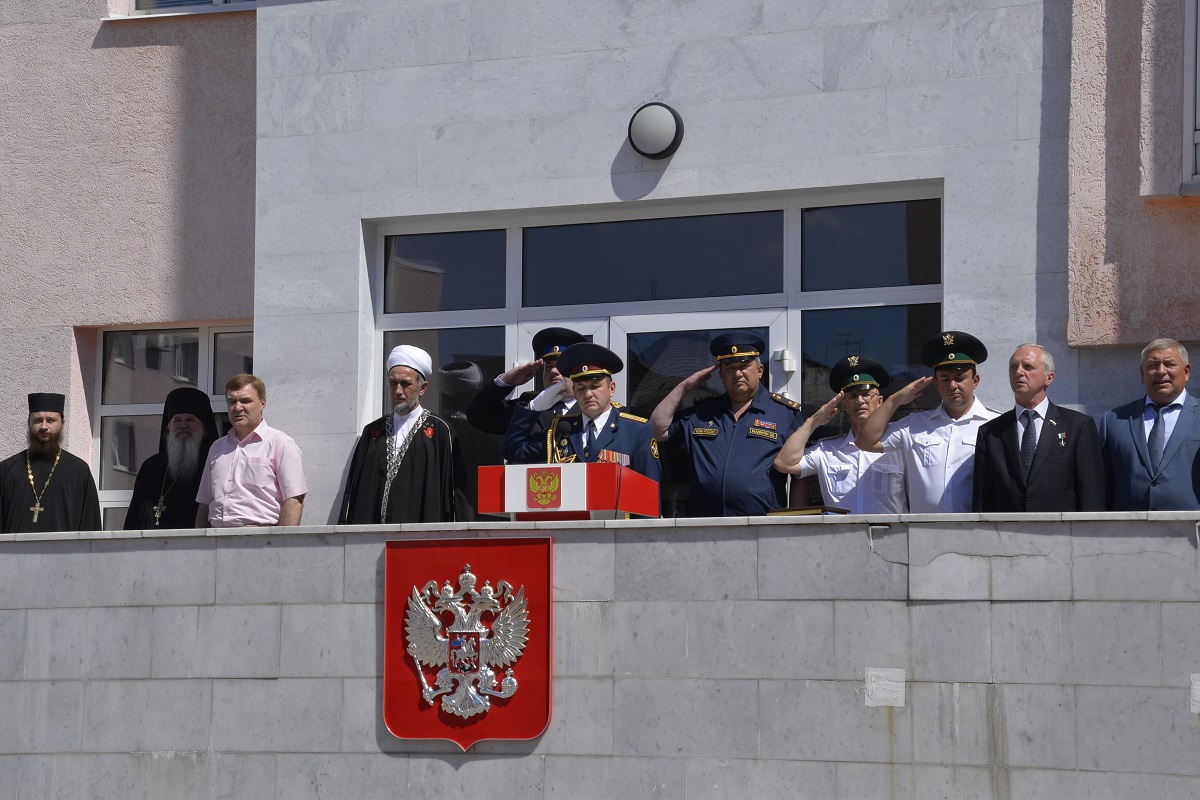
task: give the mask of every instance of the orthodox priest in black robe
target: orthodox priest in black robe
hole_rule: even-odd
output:
[[[3,533],[16,533],[101,530],[102,526],[96,486],[89,467],[84,461],[60,448],[64,421],[65,398],[62,394],[35,393],[28,396],[29,413],[27,435],[28,449],[0,462],[0,523]]]
[[[433,367],[426,351],[407,345],[402,345],[392,350],[387,363],[389,388],[394,410],[365,426],[353,453],[339,517],[339,524],[395,524],[419,522],[449,522],[457,520],[456,498],[463,498],[465,468],[450,425],[421,406],[420,397],[428,388],[427,376]]]
[[[186,529],[195,527],[197,504],[196,500],[205,460],[211,445],[219,436],[208,395],[197,389],[183,386],[170,392],[165,401],[161,427],[159,452],[145,460],[138,472],[131,501],[124,523],[125,530]]]

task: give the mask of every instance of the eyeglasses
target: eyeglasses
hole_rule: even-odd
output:
[[[881,396],[880,393],[874,390],[870,390],[865,392],[848,392],[844,394],[844,400],[851,402],[867,402],[873,398]]]

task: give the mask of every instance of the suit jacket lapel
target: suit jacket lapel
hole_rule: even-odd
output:
[[[1194,429],[1200,418],[1200,401],[1189,395],[1186,402],[1179,412],[1170,438],[1166,444],[1159,471],[1163,471],[1180,448],[1182,440],[1186,437],[1187,431]]]
[[[1053,456],[1053,448],[1058,446],[1059,439],[1058,434],[1066,431],[1059,431],[1059,413],[1057,408],[1052,402],[1047,405],[1047,411],[1042,427],[1026,484],[1031,484],[1038,471],[1045,462]]]
[[[1147,437],[1143,419],[1145,414],[1144,399],[1136,404],[1136,411],[1130,415],[1129,423],[1130,429],[1130,435],[1143,468],[1147,475],[1152,475],[1152,471],[1148,452]]]
[[[1005,458],[1013,475],[1017,476],[1018,481],[1023,481],[1023,471],[1020,459],[1020,443],[1018,439],[1019,428],[1014,410],[1006,413],[1000,417],[1000,429],[996,432],[1001,441]]]

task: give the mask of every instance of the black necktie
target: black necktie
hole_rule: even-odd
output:
[[[1163,405],[1153,404],[1155,418],[1148,439],[1148,447],[1151,466],[1153,472],[1157,472],[1161,464],[1165,448],[1165,431],[1164,412],[1170,405]]]
[[[1038,415],[1035,411],[1026,409],[1023,413],[1025,427],[1021,444],[1021,460],[1024,476],[1027,480],[1033,462],[1037,444],[1035,421]]]
[[[586,434],[585,453],[590,458],[598,436],[597,424],[595,420],[591,420],[586,423]]]

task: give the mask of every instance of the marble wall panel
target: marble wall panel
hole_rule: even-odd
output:
[[[83,740],[82,751],[89,752],[168,751],[201,751],[208,748],[213,694],[213,684],[206,680],[138,680],[102,681],[90,680],[87,685],[84,701]]]
[[[419,128],[466,122],[473,119],[474,107],[470,101],[476,66],[468,61],[415,67],[374,70],[363,74],[363,113],[365,126],[372,129]]]
[[[833,622],[834,677],[840,680],[863,680],[867,667],[907,668],[909,663],[909,610],[904,602],[867,601],[838,601],[833,604]]]
[[[371,677],[382,673],[383,639],[383,620],[382,607],[372,603],[333,605],[283,605],[280,632],[280,677]]]
[[[553,714],[550,725],[545,734],[536,740],[536,752],[548,755],[574,755],[611,756],[614,752],[614,694],[612,681],[604,679],[558,677],[557,673],[554,680]]]
[[[1070,90],[1070,69],[1060,69],[1020,73],[1018,93],[1018,121],[1017,138],[1024,139],[1045,137],[1054,138],[1065,138],[1068,131],[1068,113]]]
[[[515,797],[537,797],[543,794],[544,767],[541,759],[532,758],[480,757],[473,754],[454,753],[438,759],[411,759],[409,769],[409,785],[433,787],[430,792],[440,797],[482,797],[494,793],[496,785],[506,787]]]
[[[1057,602],[1007,602],[994,604],[991,611],[992,637],[991,647],[993,680],[999,683],[1073,683],[1074,647],[1073,604]]]
[[[761,160],[766,164],[837,155],[867,153],[890,149],[886,140],[888,111],[885,90],[880,88],[865,88],[845,91],[829,91],[819,94],[782,98],[764,107]]]
[[[992,750],[1009,765],[1015,766],[1072,769],[1076,767],[1077,717],[1077,696],[1073,686],[1021,684],[1017,685],[989,685],[989,718],[993,737]]]
[[[305,800],[317,800],[328,797],[372,797],[382,786],[408,787],[410,761],[406,758],[384,757],[372,754],[338,754],[284,755],[277,756],[276,796]]]
[[[1019,81],[1016,75],[1008,75],[896,85],[887,87],[887,130],[880,149],[909,150],[921,147],[973,145],[990,142],[1006,142],[1016,138]]]
[[[911,655],[909,680],[930,681],[988,681],[990,676],[990,611],[988,602],[921,602],[910,606]]]
[[[687,671],[687,603],[675,601],[616,602],[613,608],[613,645],[614,673],[619,676],[654,677],[682,677]]]
[[[14,680],[22,677],[25,648],[26,612],[21,610],[12,610],[8,611],[0,611],[0,681]]]
[[[760,718],[757,680],[649,680],[626,678],[615,682],[614,749],[616,754],[628,756],[652,753],[668,756],[753,758],[759,755]]]
[[[81,548],[77,542],[40,541],[36,542],[4,542],[5,558],[0,558],[0,608],[10,609],[64,607],[85,607],[87,603],[89,585],[88,576],[93,561],[87,548]]]
[[[317,71],[318,59],[314,47],[312,18],[309,14],[286,16],[264,15],[269,22],[258,27],[256,38],[256,72],[259,79],[309,75]]]
[[[712,537],[702,556],[696,548],[679,546],[685,542],[695,542],[697,533],[662,529],[631,530],[619,542],[616,554],[616,597],[624,601],[665,600],[721,600],[754,599],[758,596],[756,575],[757,543],[753,528],[728,526]]]
[[[1062,40],[1062,30],[1044,30],[1043,5],[1039,4],[1021,5],[954,14],[953,23],[954,47],[952,77],[972,77],[986,75],[1035,72],[1045,67],[1063,67],[1068,65],[1062,54],[1069,52],[1069,27],[1066,41]],[[1056,46],[1051,46],[1045,54],[1050,63],[1043,63],[1044,35],[1054,36],[1056,32],[1060,36]]]
[[[1189,712],[1187,691],[1179,688],[1166,689],[1123,687],[1081,687],[1076,689],[1078,722],[1075,735],[1079,766],[1083,769],[1122,772],[1195,776],[1194,755],[1200,745],[1200,729],[1196,724],[1196,715]]]
[[[614,649],[613,616],[616,603],[608,602],[570,602],[556,601],[554,611],[554,675],[592,677],[612,676],[615,656]]]
[[[458,100],[469,104],[471,121],[482,122],[544,117],[571,117],[588,111],[585,87],[591,57],[589,53],[572,53],[563,55],[475,61],[470,78],[469,95]]]
[[[994,775],[991,769],[972,767],[949,767],[914,765],[912,769],[913,789],[915,797],[928,798],[940,798],[946,800],[991,800],[994,796]]]
[[[342,696],[342,680],[305,678],[270,680],[216,680],[211,682],[212,749],[220,751],[256,753],[273,751],[291,753],[336,752],[340,739]]]
[[[548,756],[545,761],[545,797],[560,800],[571,800],[580,796],[581,787],[587,787],[598,797],[660,797],[666,800],[683,800],[688,796],[685,792],[686,784],[685,762],[676,759],[648,756],[601,759],[576,756]]]
[[[273,604],[260,605],[223,605],[196,607],[183,606],[153,608],[149,625],[152,653],[152,677],[157,678],[272,678],[280,675],[280,606]]]
[[[1144,600],[1193,601],[1200,592],[1200,554],[1195,545],[1195,523],[1188,521],[1155,523],[1152,534],[1127,536],[1120,535],[1130,527],[1118,522],[1081,522],[1074,526],[1073,545],[1075,598],[1081,600]]]
[[[363,98],[361,72],[292,76],[259,79],[257,114],[259,139],[268,138],[360,129],[363,119]]]
[[[966,765],[989,765],[992,759],[989,718],[988,685],[977,683],[928,683],[914,682],[909,685],[907,698],[911,709],[914,762],[926,764]]]
[[[78,679],[84,677],[87,650],[86,639],[88,609],[30,609],[25,612],[24,659],[21,676],[27,680],[47,680]]]
[[[888,0],[848,0],[841,2],[834,0],[763,0],[762,29],[768,31],[780,31],[802,29],[819,29],[835,26],[888,20],[892,15],[888,7]]]
[[[0,751],[7,754],[36,753],[77,752],[80,746],[83,717],[84,684],[77,681],[0,681],[0,708],[6,709],[6,717],[13,720],[21,720],[23,724],[11,724],[0,726]]]
[[[867,707],[864,701],[862,681],[759,681],[760,745],[762,758],[770,759],[909,763],[912,759],[912,725],[910,707]]]
[[[890,542],[908,538],[890,533],[877,533],[874,549],[864,527],[802,529],[763,528],[759,540],[759,596],[765,599],[905,599],[908,595],[907,553],[902,545],[892,549]]]
[[[389,5],[380,4],[339,13],[314,14],[311,18],[311,45],[315,71],[321,73],[345,73],[421,65],[468,61],[471,57],[471,2],[412,3]]]
[[[1200,603],[1165,603],[1161,605],[1162,625],[1161,642],[1162,666],[1162,686],[1190,686],[1190,675],[1200,673]]]
[[[690,759],[687,763],[686,783],[688,800],[739,800],[746,797],[774,797],[786,787],[786,795],[797,800],[815,800],[835,797],[835,765],[831,763],[772,760]]]
[[[699,678],[743,678],[755,676],[772,679],[829,679],[833,677],[833,652],[829,644],[833,639],[833,606],[832,602],[780,601],[719,601],[687,603],[687,676]]]
[[[1125,603],[1079,602],[1072,605],[1071,628],[1073,658],[1070,673],[1072,683],[1132,686],[1161,686],[1163,681],[1161,648],[1162,642],[1161,605],[1156,603]]]
[[[153,609],[149,607],[129,608],[92,608],[88,613],[86,672],[90,679],[141,678],[150,678],[153,652],[152,646],[151,625]]]
[[[920,796],[913,793],[913,767],[907,764],[867,764],[842,762],[837,764],[836,773],[836,799],[841,800],[915,800]]]
[[[945,14],[824,28],[825,58],[823,85],[826,91],[842,91],[861,88],[940,81],[950,77],[953,40],[951,17]]]
[[[483,60],[620,48],[634,43],[631,31],[632,26],[628,7],[618,0],[601,0],[581,6],[545,0],[499,0],[495,2],[473,4],[470,23],[471,29],[470,52],[473,59]]]
[[[218,604],[250,603],[315,603],[342,602],[344,558],[340,542],[325,536],[299,536],[289,539],[286,534],[281,536],[223,539],[217,555],[218,567]]]

